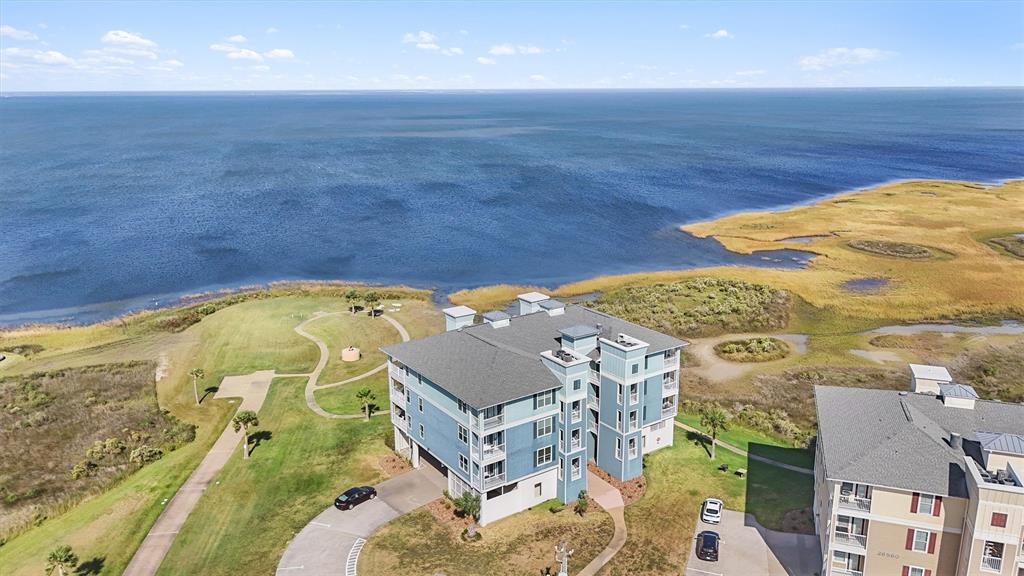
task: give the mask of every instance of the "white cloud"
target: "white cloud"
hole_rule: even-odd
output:
[[[39,28],[44,30],[48,28],[48,24],[44,22],[40,22],[38,25]]]
[[[688,24],[680,24],[679,27],[679,29],[684,30],[686,30],[690,28],[690,25]]]
[[[14,47],[3,49],[2,54],[7,57],[21,59],[30,60],[40,64],[53,65],[71,65],[75,64],[75,60],[57,51],[44,51]]]
[[[716,39],[730,39],[734,37],[728,30],[724,29],[720,29],[715,32],[706,34],[705,33],[705,37]]]
[[[440,53],[446,56],[463,55],[464,51],[460,48],[456,47],[448,48],[441,49]]]
[[[269,59],[294,59],[295,56],[292,50],[288,49],[279,48],[275,48],[266,52],[262,55]]]
[[[235,46],[227,44],[216,43],[209,46],[210,50],[224,52],[233,52],[239,50],[239,48]]]
[[[96,50],[86,51],[87,53],[92,52],[101,52],[109,54],[115,54],[132,58],[143,58],[153,60],[158,58],[157,52],[140,48],[113,46],[110,47],[105,47],[100,50]]]
[[[518,54],[525,55],[534,55],[543,53],[548,51],[546,49],[532,45],[514,45],[506,43],[507,44],[493,45],[487,53],[497,56],[509,56]]]
[[[153,48],[158,45],[151,40],[144,38],[141,34],[129,32],[121,30],[112,30],[101,36],[101,42],[106,44],[139,46]]]
[[[421,31],[414,33],[404,33],[402,42],[406,44],[414,44],[417,49],[429,51],[435,51],[440,50],[440,46],[437,43],[437,37],[432,33],[425,31]]]
[[[266,35],[267,34],[274,34],[280,31],[275,27],[270,27],[265,30]]]
[[[886,59],[894,53],[875,48],[854,48],[838,47],[825,50],[815,55],[801,57],[798,61],[799,67],[805,71],[819,71],[831,68],[842,68],[861,65]]]
[[[744,77],[760,76],[766,74],[767,72],[766,70],[758,69],[754,69],[752,70],[744,70],[736,71],[734,75]]]
[[[162,62],[163,65],[168,67],[175,68],[179,68],[184,66],[184,63],[178,60],[174,59],[169,59]]]
[[[247,42],[247,38],[243,35],[237,34],[239,35],[234,35],[227,38],[227,41],[233,43],[243,43]]]
[[[543,82],[547,81],[547,79],[544,75],[538,74],[534,74],[529,76],[529,79],[534,82]]]
[[[484,57],[477,57],[476,60],[479,64],[486,65],[492,65],[496,64],[496,60],[492,58]]]
[[[469,35],[469,31],[464,29],[460,30],[459,29],[459,34],[464,36]]]
[[[237,49],[237,50],[227,53],[227,58],[235,60],[249,60],[262,61],[263,57],[258,53],[252,50],[246,49]]]
[[[0,25],[0,37],[6,37],[18,40],[38,40],[38,36],[35,34],[29,31],[20,30],[6,24],[4,25]]]

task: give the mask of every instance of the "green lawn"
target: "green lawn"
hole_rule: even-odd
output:
[[[377,407],[374,413],[386,412],[388,408],[388,398],[387,373],[382,371],[366,379],[349,384],[316,391],[315,396],[317,403],[326,411],[338,414],[358,414],[362,412],[361,402],[355,396],[362,387],[368,387],[376,397],[374,403]]]
[[[707,496],[723,499],[728,509],[750,512],[767,528],[780,529],[787,511],[810,508],[812,502],[813,488],[812,477],[762,464],[720,449],[716,461],[711,461],[705,448],[692,434],[676,429],[674,446],[654,452],[646,457],[647,492],[641,500],[626,509],[628,540],[626,545],[600,574],[680,574],[689,552],[701,503]],[[748,469],[748,476],[742,479],[731,472],[740,466]],[[730,472],[723,472],[717,469],[722,463],[729,464]]]
[[[376,465],[377,457],[389,452],[383,441],[384,430],[390,424],[382,418],[370,422],[335,420],[316,417],[306,407],[303,395],[304,380],[300,378],[275,379],[260,415],[259,431],[270,435],[256,446],[249,461],[243,460],[239,452],[234,455],[219,475],[217,482],[207,490],[179,533],[160,570],[160,574],[201,574],[205,575],[272,574],[288,541],[317,514],[330,505],[336,495],[350,486],[375,483],[383,477]]]
[[[814,454],[809,449],[794,448],[790,442],[767,435],[761,432],[730,423],[729,430],[719,433],[719,440],[751,453],[782,462],[806,468],[813,469],[814,463]],[[680,422],[703,431],[707,431],[700,425],[700,416],[680,412],[675,418]],[[727,450],[719,449],[717,453],[728,452]]]

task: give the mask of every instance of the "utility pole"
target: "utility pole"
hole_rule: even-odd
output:
[[[562,541],[560,544],[555,546],[555,559],[557,563],[558,561],[560,566],[558,576],[569,576],[568,571],[568,562],[575,550],[568,550],[566,541]]]

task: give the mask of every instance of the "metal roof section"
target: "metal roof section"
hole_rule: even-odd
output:
[[[945,367],[929,365],[909,364],[913,377],[924,379],[951,382],[952,378],[948,371]]]
[[[944,384],[940,386],[941,395],[946,397],[970,399],[979,399],[980,397],[972,386],[960,384]]]
[[[523,300],[530,303],[536,303],[544,301],[549,299],[549,296],[538,292],[528,292],[517,296],[517,299]]]
[[[469,307],[460,305],[444,309],[443,312],[446,315],[458,318],[470,315],[475,315],[476,311]]]
[[[1024,435],[1019,434],[1005,433],[976,432],[977,439],[983,449],[994,452],[998,452],[1019,455],[1024,455]]]

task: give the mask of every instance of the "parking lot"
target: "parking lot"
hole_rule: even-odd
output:
[[[686,571],[687,576],[813,576],[819,572],[822,566],[818,540],[814,535],[784,533],[767,530],[760,526],[751,515],[724,509],[721,524],[713,525],[698,521],[694,536],[705,530],[717,532],[721,537],[719,560],[715,562],[708,562],[698,559],[696,555],[695,541],[690,542],[690,554]]]

